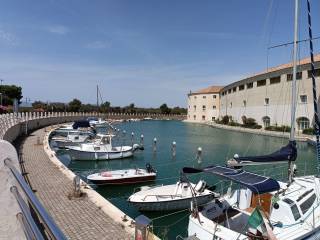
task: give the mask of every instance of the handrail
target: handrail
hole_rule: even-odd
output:
[[[40,231],[32,217],[32,216],[28,207],[24,200],[22,198],[16,186],[12,186],[10,189],[11,193],[12,192],[16,199],[19,205],[22,212],[22,220],[26,220],[22,222],[24,226],[25,230],[27,236],[34,236],[32,237],[38,240],[44,240],[44,239]]]
[[[67,239],[62,232],[58,227],[37,198],[33,192],[27,184],[22,176],[17,169],[13,166],[12,161],[8,158],[4,159],[4,164],[8,167],[9,167],[12,173],[17,181],[32,207],[41,219],[45,226],[48,233],[52,239],[62,240]]]

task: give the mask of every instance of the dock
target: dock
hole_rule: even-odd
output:
[[[23,139],[18,145],[19,152],[24,163],[32,188],[36,191],[36,195],[52,217],[58,226],[68,239],[95,239],[99,240],[116,239],[122,240],[127,239],[133,239],[133,235],[126,231],[123,225],[115,221],[93,202],[88,197],[74,198],[70,198],[73,188],[73,181],[64,174],[61,171],[50,159],[46,153],[42,144],[38,144],[43,142],[45,135],[45,129],[39,129]]]

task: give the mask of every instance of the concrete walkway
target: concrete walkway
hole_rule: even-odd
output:
[[[73,185],[72,181],[68,178],[59,170],[57,166],[52,163],[44,150],[43,145],[37,145],[37,138],[40,137],[41,144],[45,133],[43,128],[34,132],[29,136],[19,145],[19,149],[25,164],[32,187],[37,191],[36,195],[60,228],[69,239],[91,239],[103,240],[112,239],[134,239],[123,228],[120,224],[115,222],[97,206],[86,197],[78,199],[74,198],[70,200],[69,194],[72,193]]]

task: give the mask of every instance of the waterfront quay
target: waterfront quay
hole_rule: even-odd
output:
[[[40,239],[134,239],[136,223],[129,217],[90,187],[76,178],[76,175],[67,168],[55,157],[55,153],[50,149],[48,141],[50,130],[56,124],[74,121],[92,116],[96,117],[98,113],[18,113],[0,115],[0,176],[4,183],[0,185],[0,200],[2,207],[0,211],[1,218],[0,239],[28,239],[33,238]],[[146,239],[158,239],[151,232]],[[15,143],[15,149],[11,143]]]

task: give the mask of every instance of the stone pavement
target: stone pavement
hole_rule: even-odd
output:
[[[105,240],[110,239],[114,240],[133,239],[123,228],[120,224],[115,222],[98,207],[86,197],[78,199],[74,198],[70,200],[69,194],[72,193],[73,185],[72,181],[65,176],[50,160],[43,149],[43,145],[37,145],[37,138],[40,137],[41,144],[45,133],[43,128],[34,132],[23,141],[19,146],[19,150],[25,163],[26,170],[29,174],[29,178],[33,189],[36,189],[36,195],[52,217],[56,223],[66,236],[67,238],[72,239]]]

